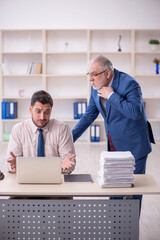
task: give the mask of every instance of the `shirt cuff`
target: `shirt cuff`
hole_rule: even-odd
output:
[[[114,92],[114,91],[110,93],[107,99],[109,99]]]

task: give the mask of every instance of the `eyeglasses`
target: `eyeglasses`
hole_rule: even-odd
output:
[[[107,69],[99,73],[91,72],[93,73],[87,73],[87,75],[89,75],[91,77],[95,77],[103,73],[109,69]]]

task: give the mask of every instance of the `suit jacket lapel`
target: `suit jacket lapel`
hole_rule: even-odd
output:
[[[106,119],[108,119],[111,107],[111,106],[108,100],[106,100]]]
[[[104,118],[106,118],[106,114],[103,109],[101,105],[100,98],[101,97],[97,96],[98,97],[98,101],[96,102],[98,102],[98,106],[103,117]]]
[[[115,93],[119,85],[119,71],[115,69],[114,70],[114,76],[111,86],[113,89]],[[106,104],[106,119],[108,119],[110,113],[111,107],[111,105],[107,99]]]
[[[114,76],[111,86],[113,88],[114,92],[116,92],[119,85],[119,71],[115,69],[114,70]]]

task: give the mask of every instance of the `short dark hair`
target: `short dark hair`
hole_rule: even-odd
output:
[[[40,91],[36,91],[32,96],[31,101],[31,106],[33,107],[36,102],[40,102],[42,104],[48,104],[48,102],[51,106],[52,108],[53,104],[53,100],[49,93],[45,92],[47,91],[41,90]]]

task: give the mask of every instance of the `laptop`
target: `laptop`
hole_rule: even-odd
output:
[[[16,173],[17,183],[38,184],[59,184],[62,182],[61,165],[61,161],[60,157],[17,157],[16,160]]]

